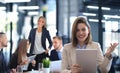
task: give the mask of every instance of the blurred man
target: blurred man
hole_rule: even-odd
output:
[[[63,49],[62,42],[62,38],[58,36],[54,36],[56,37],[53,37],[53,45],[54,49],[52,51],[51,49],[50,58],[51,61],[61,60],[62,59],[62,55],[61,54]]]
[[[6,34],[2,32],[0,32],[0,73],[8,73],[7,70],[8,72],[8,68],[7,67],[5,58],[3,54],[3,48],[6,47],[7,47],[7,42],[8,42]]]

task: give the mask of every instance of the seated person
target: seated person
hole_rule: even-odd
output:
[[[29,65],[27,69],[29,70],[31,69],[28,69],[33,67],[34,69],[35,61],[34,59],[31,63],[29,63],[28,54],[27,56],[27,51],[29,47],[29,41],[25,39],[23,39],[21,40],[20,41],[16,50],[12,56],[9,66],[10,69],[12,73],[14,73],[16,71],[17,67],[17,66],[21,65],[19,66],[24,65]]]
[[[7,47],[7,42],[8,42],[6,34],[2,32],[0,32],[0,73],[8,73],[8,68],[6,62],[5,56],[3,52],[4,47]]]
[[[116,62],[114,66],[116,71],[120,71],[120,57],[118,55]]]
[[[50,60],[52,61],[61,60],[62,59],[61,54],[61,53],[63,49],[62,42],[62,38],[58,36],[54,36],[56,37],[53,37],[53,45],[54,49],[52,51],[51,49],[50,56]]]
[[[116,62],[118,58],[118,56],[114,53],[112,53],[113,59],[112,60],[112,64],[109,72],[107,73],[115,73],[115,70]]]

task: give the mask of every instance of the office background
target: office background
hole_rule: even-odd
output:
[[[6,32],[9,41],[8,46],[4,51],[8,56],[7,55],[8,62],[10,58],[10,56],[15,50],[17,46],[17,43],[20,39],[25,38],[26,38],[27,40],[30,29],[35,28],[37,25],[37,20],[39,16],[43,16],[46,18],[47,24],[47,28],[50,32],[51,37],[57,35],[61,36],[63,40],[63,44],[70,42],[71,34],[71,30],[72,24],[75,18],[79,16],[86,16],[91,26],[92,36],[93,36],[93,40],[100,43],[103,51],[104,53],[106,49],[110,44],[110,42],[120,42],[120,13],[120,0],[77,0],[14,0],[0,0],[0,17],[1,15],[0,22],[0,31]],[[115,55],[120,56],[120,46],[118,46],[116,50],[114,52]]]

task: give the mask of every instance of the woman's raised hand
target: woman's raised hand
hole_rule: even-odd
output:
[[[110,57],[111,54],[115,49],[118,45],[120,43],[111,43],[109,48],[107,50],[105,54],[106,57]]]

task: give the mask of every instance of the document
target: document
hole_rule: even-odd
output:
[[[61,70],[61,60],[57,60],[59,61],[51,61],[50,64],[50,70],[54,73],[54,72],[59,73]]]
[[[97,50],[91,49],[83,49],[85,50],[81,49],[77,49],[76,52],[76,60],[78,64],[81,64],[79,65],[83,68],[83,72],[81,73],[96,73],[97,71]]]
[[[28,57],[30,63],[35,59],[36,55],[33,55],[31,56]]]

